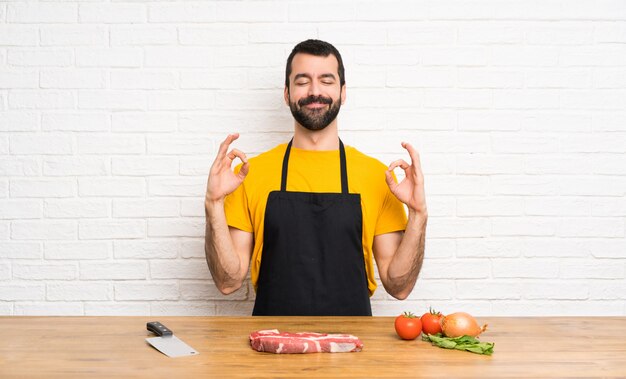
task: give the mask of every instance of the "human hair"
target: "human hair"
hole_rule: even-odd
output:
[[[326,57],[332,54],[338,60],[338,73],[340,81],[340,86],[345,85],[345,72],[343,62],[339,51],[331,44],[327,42],[315,39],[309,39],[299,43],[294,47],[287,60],[286,69],[285,85],[288,89],[290,83],[289,78],[292,71],[291,63],[296,54],[301,53],[317,56]]]

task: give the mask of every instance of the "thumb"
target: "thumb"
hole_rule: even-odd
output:
[[[386,170],[385,172],[385,176],[386,182],[390,189],[392,190],[398,185],[395,179],[394,178],[391,170]]]
[[[245,161],[247,162],[243,163],[239,171],[238,175],[241,180],[243,180],[247,175],[249,171],[249,162]]]

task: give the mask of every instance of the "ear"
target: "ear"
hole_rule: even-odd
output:
[[[289,88],[286,86],[285,85],[284,92],[284,100],[287,106],[288,105],[289,107]]]
[[[341,99],[341,105],[345,105],[344,104],[346,100],[346,85],[344,84],[341,89],[341,95],[340,93]]]

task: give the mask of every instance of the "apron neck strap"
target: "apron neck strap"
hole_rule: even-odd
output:
[[[343,142],[339,139],[340,164],[341,178],[341,188],[343,194],[348,194],[347,168],[345,150]],[[288,144],[284,155],[282,168],[281,187],[281,191],[286,191],[286,185],[288,168],[288,164],[290,152],[292,145],[293,137]]]

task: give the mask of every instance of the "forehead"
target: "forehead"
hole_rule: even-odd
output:
[[[335,56],[331,54],[325,57],[312,55],[308,54],[298,53],[293,58],[291,65],[291,76],[304,73],[315,76],[327,73],[331,73],[338,76],[338,62]]]

